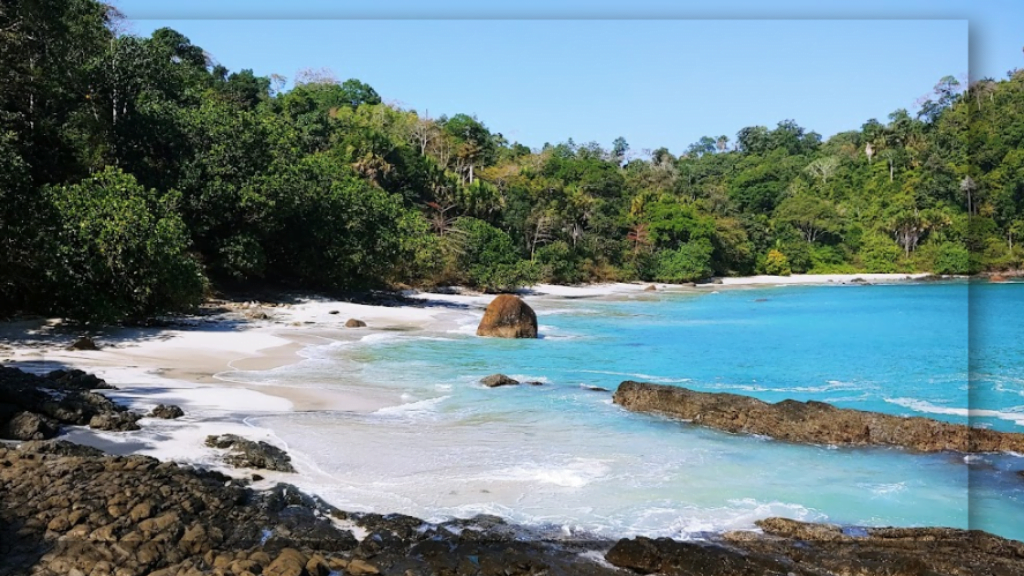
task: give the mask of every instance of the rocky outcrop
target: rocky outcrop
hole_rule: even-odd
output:
[[[679,542],[665,538],[655,539],[639,538],[619,540],[606,555],[608,563],[643,574],[658,573],[667,576],[723,576],[750,575],[822,576],[826,574],[889,575],[1024,575],[1024,543],[999,538],[982,532],[942,528],[873,528],[857,529],[849,534],[838,526],[806,523],[782,518],[769,518],[756,523],[764,533],[728,532],[717,542]]]
[[[50,441],[25,443],[16,449],[0,446],[0,576],[58,574],[100,574],[173,576],[189,574],[326,576],[331,573],[358,575],[450,574],[523,576],[540,574],[605,576],[619,572],[578,556],[582,552],[600,553],[612,542],[547,542],[541,539],[524,539],[518,528],[488,516],[433,525],[410,516],[346,513],[283,483],[267,491],[255,491],[223,475],[138,456],[119,457],[102,455],[93,449],[75,450],[71,444]],[[350,530],[338,528],[332,521],[351,522],[367,533],[360,542]]]
[[[517,296],[509,294],[500,294],[489,304],[479,325],[476,334],[484,337],[520,338],[536,338],[538,333],[538,326],[535,312]]]
[[[981,575],[1024,576],[1024,544],[980,532],[940,528],[870,528],[853,530],[774,517],[757,523],[763,532],[731,532],[698,543],[642,538],[613,540],[547,537],[489,515],[434,524],[403,514],[345,513],[284,483],[264,491],[255,491],[237,479],[143,456],[108,456],[95,449],[58,441],[35,441],[13,447],[0,446],[0,576],[60,574],[177,575],[193,574],[326,576],[332,572],[356,575],[406,575],[410,574],[608,576],[632,573],[696,576],[821,576],[832,574],[867,576]],[[360,539],[333,521],[355,524],[366,534]],[[591,560],[602,554],[614,567]]]
[[[961,452],[1024,452],[1024,434],[993,431],[919,417],[906,417],[841,408],[822,402],[786,400],[772,404],[750,397],[735,394],[699,392],[680,387],[627,381],[622,383],[614,395],[614,402],[630,410],[667,415],[731,433],[758,434],[785,441],[842,446],[886,446],[901,447],[924,452],[954,451]]]
[[[365,322],[357,319],[350,319],[346,321],[345,326],[347,328],[357,328],[366,327],[367,325]]]
[[[520,382],[503,374],[493,374],[495,375],[488,376],[480,380],[481,383],[488,387],[494,388],[494,387],[518,385],[520,384]]]
[[[149,416],[153,418],[168,419],[176,419],[184,416],[184,412],[180,407],[173,405],[158,404],[151,412]]]
[[[644,288],[644,291],[657,291],[657,286],[653,285],[649,285]]]
[[[223,449],[230,449],[231,453],[224,460],[233,467],[261,469],[290,473],[295,472],[290,456],[283,450],[267,443],[262,441],[252,441],[233,434],[226,434],[218,436],[214,435],[208,436],[205,442],[207,446]]]
[[[113,388],[95,376],[78,370],[59,370],[40,376],[24,372],[18,369],[0,366],[0,438],[27,440],[52,438],[59,433],[59,425],[84,425],[103,430],[138,430],[137,420],[141,417],[92,390]]]

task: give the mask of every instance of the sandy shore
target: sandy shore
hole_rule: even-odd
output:
[[[0,361],[34,371],[71,367],[99,373],[133,397],[139,409],[169,400],[169,390],[177,391],[173,398],[185,408],[238,412],[239,388],[256,397],[266,395],[265,405],[279,407],[285,399],[289,410],[332,410],[371,411],[401,402],[398,398],[370,397],[335,390],[243,383],[232,377],[235,372],[269,370],[305,360],[308,347],[356,340],[376,334],[398,331],[441,332],[474,325],[493,296],[462,290],[451,290],[441,293],[410,291],[403,294],[406,299],[393,305],[369,305],[310,298],[286,304],[243,303],[220,315],[186,318],[182,327],[114,329],[89,332],[101,349],[97,351],[72,351],[67,347],[82,332],[63,327],[57,320],[0,323]],[[861,281],[873,283],[903,282],[920,278],[925,274],[833,274],[723,278],[720,283],[690,286],[653,283],[659,292],[705,292],[731,288],[794,285],[848,284]],[[566,299],[640,297],[651,284],[610,283],[579,286],[538,285],[522,292],[527,301],[540,310]],[[368,328],[349,329],[343,326],[350,317],[367,322]],[[250,410],[260,402],[245,404]],[[215,389],[198,392],[202,387]]]
[[[188,462],[199,462],[212,456],[197,448],[206,434],[233,432],[283,445],[269,429],[257,428],[246,420],[249,416],[294,411],[323,411],[372,412],[407,402],[393,392],[355,385],[343,374],[328,388],[250,382],[242,373],[271,370],[306,360],[312,348],[397,332],[438,333],[471,331],[494,296],[452,289],[441,293],[409,291],[391,305],[368,305],[314,298],[296,298],[285,304],[235,303],[222,313],[187,318],[172,328],[116,328],[87,332],[101,348],[95,351],[75,351],[67,348],[82,332],[53,320],[0,323],[0,362],[37,373],[70,366],[98,374],[119,389],[108,394],[136,411],[147,412],[160,403],[179,405],[187,417],[174,421],[143,420],[141,433],[99,434],[83,430],[73,432],[76,440],[110,450],[112,445],[122,445],[118,452],[136,452]],[[689,286],[655,283],[656,293],[645,290],[650,284],[615,283],[580,286],[538,285],[522,292],[525,299],[539,311],[563,307],[565,301],[586,298],[656,298],[658,293],[697,293],[731,289],[803,284],[848,284],[858,278],[871,283],[903,282],[923,275],[850,275],[726,278],[720,283]],[[367,322],[367,328],[344,328],[350,317]]]

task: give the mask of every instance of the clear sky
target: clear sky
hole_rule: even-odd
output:
[[[705,7],[661,0],[563,2],[556,6],[531,0],[511,6],[447,0],[426,5],[412,1],[364,3],[238,1],[154,3],[147,0],[119,0],[115,2],[131,21],[134,34],[147,35],[163,25],[177,29],[231,70],[250,68],[262,75],[277,73],[292,78],[300,68],[331,68],[340,79],[355,77],[373,86],[385,100],[432,115],[474,113],[493,130],[532,147],[573,139],[578,143],[596,141],[606,147],[618,136],[624,136],[635,151],[665,146],[677,154],[703,135],[732,137],[742,127],[791,119],[826,136],[858,127],[869,118],[882,119],[895,108],[910,108],[944,75],[1003,78],[1007,69],[1024,65],[1024,2],[873,1],[821,3],[802,0],[707,2]]]

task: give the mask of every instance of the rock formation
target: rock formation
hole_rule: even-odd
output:
[[[735,394],[699,392],[680,387],[628,381],[621,383],[614,395],[614,402],[630,410],[668,415],[701,425],[733,433],[757,434],[792,442],[849,446],[887,446],[902,447],[924,452],[952,451],[965,452],[1024,452],[1024,434],[993,431],[919,417],[905,417],[836,407],[823,402],[786,400],[772,404],[750,397]]]
[[[505,375],[501,374],[496,374],[480,379],[480,383],[481,383],[488,387],[494,388],[495,387],[515,385],[519,385],[520,382]]]
[[[205,442],[207,446],[223,449],[229,449],[233,452],[224,459],[230,465],[239,468],[250,468],[270,470],[290,473],[295,472],[290,456],[284,451],[263,441],[252,441],[233,434],[226,434],[218,436],[214,435],[208,436]]]
[[[510,338],[536,338],[538,331],[536,314],[530,307],[517,296],[509,294],[501,294],[494,299],[487,308],[476,332],[478,336]]]
[[[180,407],[173,405],[158,404],[151,412],[149,416],[154,418],[167,419],[176,419],[184,416],[184,412]]]
[[[345,328],[353,328],[366,327],[367,325],[366,323],[360,320],[356,319],[349,319],[345,324]]]

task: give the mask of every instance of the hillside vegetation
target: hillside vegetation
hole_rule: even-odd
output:
[[[340,82],[327,72],[303,71],[283,91],[284,79],[224,69],[187,38],[165,27],[147,39],[118,33],[119,14],[95,0],[13,0],[0,6],[0,313],[37,312],[88,320],[113,321],[190,308],[213,286],[243,286],[254,283],[318,290],[359,289],[376,286],[462,284],[496,292],[539,281],[570,283],[604,280],[684,282],[720,275],[763,273],[926,271],[957,274],[1019,267],[1024,255],[1018,241],[1024,230],[1024,72],[965,86],[952,77],[942,78],[916,114],[901,110],[825,140],[791,120],[700,139],[677,157],[664,148],[635,155],[621,137],[608,148],[571,141],[534,149],[509,141],[472,115],[431,118],[384,103],[375,89],[356,79]]]

